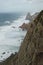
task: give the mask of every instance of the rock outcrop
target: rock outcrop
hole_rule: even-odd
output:
[[[1,65],[43,65],[43,9],[35,19],[33,22],[29,23],[28,29],[29,29],[20,47],[20,49],[18,53],[14,56],[13,55],[12,60],[11,58],[9,62],[7,58],[7,61],[4,62],[4,64],[0,64]]]
[[[28,20],[32,21],[33,20],[31,14],[29,12],[26,17],[26,20]]]
[[[28,20],[32,21],[36,18],[39,13],[40,12],[36,12],[36,13],[32,15],[29,13],[27,13],[26,20]]]
[[[31,22],[37,17],[38,13],[39,12],[35,13],[34,15],[30,15],[30,13],[27,14],[26,19],[27,20],[29,20]],[[28,23],[24,23],[20,26],[18,27],[21,28],[23,30],[27,30],[28,32],[28,28],[30,24]]]
[[[29,24],[24,23],[20,26],[18,27],[21,28],[23,30],[28,30],[28,28]]]

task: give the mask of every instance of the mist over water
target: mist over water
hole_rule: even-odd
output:
[[[0,61],[4,60],[5,59],[11,55],[11,53],[19,52],[18,51],[20,46],[22,41],[23,41],[23,40],[25,36],[27,31],[25,30],[23,31],[20,27],[19,29],[20,24],[21,26],[24,22],[27,23],[30,21],[26,21],[25,18],[27,16],[23,15],[19,14],[20,15],[16,14],[18,15],[11,14],[13,15],[9,14],[11,15],[6,14],[6,18],[5,19],[5,14],[2,14],[0,18]],[[4,56],[3,53],[3,52],[5,52]],[[16,15],[16,19],[15,17]],[[18,17],[17,18],[17,16],[18,16]],[[9,52],[9,53],[8,54],[8,52]]]
[[[11,15],[10,15],[10,18],[8,17],[7,16],[9,16],[9,15],[6,15],[7,18],[2,17],[3,18],[3,21],[1,21],[1,23],[2,25],[0,26],[0,37],[2,37],[0,38],[0,45],[4,45],[4,44],[7,45],[8,44],[8,45],[18,45],[19,44],[19,42],[17,42],[17,38],[19,40],[19,39],[22,39],[23,36],[25,36],[24,32],[25,33],[25,31],[22,31],[22,29],[19,28],[19,26],[23,24],[23,22],[27,22],[25,21],[25,16],[22,17],[19,16],[14,19],[13,19],[13,16],[12,19],[11,19]],[[12,23],[11,22],[10,19],[12,20]],[[4,19],[5,19],[5,22],[4,22]],[[2,15],[3,16],[6,14]],[[9,25],[10,22],[11,24]],[[18,18],[16,19],[16,18]],[[5,23],[7,23],[5,24]],[[12,42],[14,42],[12,43]],[[8,18],[8,19],[7,18]],[[15,41],[14,41],[15,40]],[[17,43],[16,42],[17,42]]]

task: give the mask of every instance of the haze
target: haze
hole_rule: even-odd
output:
[[[43,0],[0,0],[0,12],[28,12],[29,11],[30,12],[39,11],[43,9]]]

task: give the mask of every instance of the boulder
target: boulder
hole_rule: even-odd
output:
[[[28,30],[28,24],[24,23],[20,26],[18,27],[21,28],[23,30]]]
[[[6,52],[1,53],[4,55]]]

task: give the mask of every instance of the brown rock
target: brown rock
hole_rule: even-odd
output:
[[[21,28],[23,30],[28,30],[28,24],[24,23],[20,26],[18,27]]]
[[[41,11],[34,21],[31,23],[30,23],[29,27],[29,31],[27,33],[25,38],[22,43],[18,54],[17,65],[43,65],[43,11]],[[15,65],[16,65],[16,64],[15,63]]]

